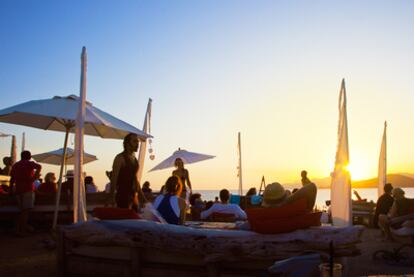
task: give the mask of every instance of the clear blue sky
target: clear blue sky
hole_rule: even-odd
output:
[[[375,176],[384,119],[389,121],[389,170],[395,172],[412,171],[414,151],[413,103],[414,25],[414,2],[408,1],[286,1],[0,1],[0,90],[2,99],[0,109],[29,100],[79,93],[80,55],[82,46],[86,46],[88,53],[88,83],[87,98],[98,107],[138,127],[142,126],[146,104],[149,97],[154,99],[152,129],[156,161],[146,161],[146,171],[180,147],[192,151],[215,155],[216,159],[188,166],[195,188],[236,188],[237,132],[242,131],[243,159],[245,186],[258,185],[263,173],[269,181],[291,182],[298,179],[300,169],[308,169],[312,178],[328,176],[333,166],[336,145],[337,105],[340,82],[344,76],[347,83],[351,164],[357,164],[353,179]],[[122,142],[87,137],[85,150],[98,156],[99,161],[86,166],[86,171],[94,176],[101,187],[105,181],[104,170],[110,169],[114,155],[122,150]],[[25,130],[27,137],[27,146],[34,154],[62,147],[63,134],[0,123],[0,131],[19,135]],[[159,188],[171,171],[167,170],[143,175]],[[9,140],[0,139],[0,157],[9,153]],[[45,167],[46,171],[58,171],[58,167]]]

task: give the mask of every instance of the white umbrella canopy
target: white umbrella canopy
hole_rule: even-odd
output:
[[[185,164],[189,164],[194,163],[205,160],[214,158],[215,156],[196,153],[194,152],[190,152],[185,150],[181,150],[180,147],[178,150],[174,152],[172,156],[169,157],[153,168],[148,172],[174,167],[174,163],[177,158],[181,158]]]
[[[74,128],[79,102],[79,97],[74,95],[70,95],[65,97],[56,96],[50,99],[36,100],[30,101],[1,110],[0,111],[0,122],[8,123],[27,126],[46,130],[61,131],[66,132],[69,128],[69,132],[74,132]],[[95,107],[91,103],[87,103],[85,119],[84,134],[106,138],[120,139],[125,137],[129,133],[136,133],[140,139],[144,140],[150,136],[142,131],[127,123]]]
[[[61,148],[56,150],[39,154],[33,155],[32,156],[33,159],[40,163],[43,163],[55,165],[60,165],[62,161],[62,158],[64,150],[65,149]],[[65,164],[68,165],[74,165],[75,163],[75,153],[73,149],[68,147],[66,151],[66,160]],[[89,154],[84,152],[83,164],[89,163],[97,160],[97,157],[91,154]]]

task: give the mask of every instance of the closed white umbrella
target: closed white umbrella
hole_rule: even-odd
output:
[[[331,188],[331,197],[332,219],[334,226],[343,227],[352,225],[352,210],[351,187],[351,176],[347,168],[349,161],[349,148],[348,133],[347,112],[347,108],[345,82],[346,81],[342,80],[339,101],[339,111],[338,134],[338,140],[337,147],[334,170],[332,173]]]
[[[387,123],[385,120],[384,124],[384,128],[381,146],[379,159],[378,172],[378,197],[380,197],[384,192],[384,185],[386,184],[387,180],[387,131],[386,133],[387,127]]]
[[[150,170],[150,172],[152,171],[159,170],[167,168],[174,167],[174,163],[177,158],[181,158],[185,164],[189,164],[194,163],[205,160],[214,158],[215,156],[186,151],[187,150],[182,150],[179,148],[178,150],[174,152],[172,156],[169,157],[156,166]]]
[[[32,158],[36,161],[40,163],[50,164],[55,165],[60,165],[62,160],[64,150],[65,149],[61,148],[56,150],[48,152],[32,155]],[[68,165],[74,165],[75,163],[75,158],[74,151],[73,149],[68,147],[66,151],[66,160],[65,164]],[[97,156],[90,154],[84,152],[84,155],[83,164],[86,164],[97,160]]]

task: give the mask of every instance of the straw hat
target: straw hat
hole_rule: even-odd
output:
[[[68,178],[74,178],[74,170],[67,170],[65,177]],[[87,176],[86,175],[86,172],[83,172],[83,177]]]
[[[73,178],[74,176],[74,171],[72,170],[67,170],[65,177]]]
[[[404,190],[398,187],[394,188],[392,191],[392,195],[395,196],[404,196],[405,194]]]
[[[266,186],[263,196],[263,206],[268,206],[272,204],[275,204],[279,202],[284,199],[287,195],[286,191],[282,185],[279,183],[275,182]]]

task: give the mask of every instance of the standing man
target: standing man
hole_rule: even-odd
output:
[[[34,182],[40,175],[41,165],[31,161],[31,153],[28,151],[23,151],[21,154],[21,160],[13,165],[11,171],[10,176],[11,174],[10,187],[11,195],[16,194],[20,212],[16,225],[16,234],[19,235],[25,234],[28,230],[28,225],[27,225],[29,214],[34,205],[35,196],[34,192],[35,188]]]
[[[146,202],[146,201],[137,178],[137,174],[139,166],[135,153],[138,149],[139,144],[138,135],[131,133],[124,137],[123,143],[124,151],[120,153],[115,157],[112,170],[110,195],[111,203],[116,202],[117,207],[122,208],[132,208],[136,194],[138,193],[139,202],[142,203]]]

